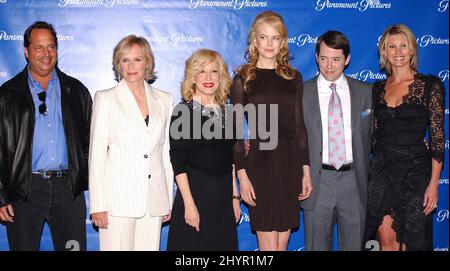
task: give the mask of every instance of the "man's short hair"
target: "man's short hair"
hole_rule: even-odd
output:
[[[58,46],[57,35],[57,34],[53,26],[53,25],[43,21],[36,21],[25,30],[24,37],[24,47],[27,48],[29,47],[30,43],[31,34],[32,30],[37,29],[48,29],[54,38],[55,43],[56,47]]]
[[[316,54],[319,55],[320,53],[320,46],[322,42],[324,42],[326,46],[327,46],[334,49],[342,49],[346,60],[349,55],[350,55],[350,43],[346,36],[342,33],[338,31],[334,30],[329,30],[320,36],[317,41],[316,46]]]

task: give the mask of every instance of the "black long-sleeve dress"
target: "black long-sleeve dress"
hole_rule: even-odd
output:
[[[303,118],[302,107],[303,83],[301,74],[297,72],[292,80],[287,80],[277,74],[275,69],[257,69],[255,79],[250,82],[248,91],[244,91],[243,84],[243,78],[239,74],[235,76],[231,92],[231,102],[234,106],[239,105],[254,105],[256,110],[256,121],[255,130],[250,129],[250,149],[246,157],[244,143],[241,139],[234,145],[234,157],[236,170],[245,169],[254,189],[256,196],[256,207],[249,206],[251,229],[258,231],[286,231],[299,226],[300,216],[300,206],[298,198],[302,188],[303,165],[309,165],[308,140]],[[278,129],[271,139],[264,139],[261,130],[267,131],[271,128],[270,122],[278,124]],[[261,143],[266,143],[277,138],[277,143],[274,149],[263,150]],[[247,114],[249,126],[252,126],[251,114]],[[271,109],[270,104],[278,106],[277,111]],[[264,108],[268,114],[263,115]],[[257,138],[251,139],[252,135]]]
[[[172,128],[170,136],[170,155],[175,177],[182,173],[187,173],[189,186],[200,217],[200,231],[198,232],[191,226],[186,224],[184,216],[184,203],[179,189],[176,193],[173,206],[168,237],[167,251],[210,251],[237,250],[237,231],[233,208],[232,173],[233,158],[232,153],[232,147],[235,142],[233,132],[230,137],[226,137],[225,130],[227,118],[225,107],[215,113],[211,108],[204,107],[195,102],[182,102],[175,107],[171,125],[176,126],[180,121],[184,123],[184,128],[189,128],[187,134],[188,138],[177,138],[176,131],[180,130]],[[195,126],[195,117],[199,120],[199,124],[203,125],[207,122],[212,125],[216,125],[221,138],[209,139],[202,132],[200,126]]]
[[[409,87],[409,93],[403,97],[403,104],[393,108],[388,106],[384,98],[386,80],[374,84],[373,91],[373,98],[375,114],[372,144],[373,148],[373,156],[370,166],[370,174],[368,188],[368,206],[366,226],[366,241],[376,238],[377,229],[381,224],[384,216],[390,214],[393,219],[393,228],[397,235],[397,241],[406,245],[406,250],[432,250],[432,214],[427,215],[423,213],[424,194],[430,181],[431,173],[431,159],[442,162],[444,155],[444,86],[438,78],[417,74]],[[428,129],[429,135],[428,148],[424,141]],[[429,85],[425,87],[427,80]]]

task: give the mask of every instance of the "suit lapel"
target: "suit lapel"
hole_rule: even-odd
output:
[[[318,92],[317,78],[319,77],[315,76],[317,77],[313,80],[312,91],[310,94],[311,98],[311,109],[312,109],[310,113],[312,118],[314,122],[317,126],[320,132],[321,130],[322,132],[322,123],[320,107],[319,100],[319,90]]]
[[[147,127],[147,131],[151,133],[154,129],[156,124],[159,120],[161,116],[161,109],[160,100],[157,94],[150,85],[146,83],[145,85],[149,114],[149,122]]]
[[[140,129],[147,129],[144,118],[133,95],[131,91],[128,87],[125,80],[123,78],[119,83],[117,87],[117,95],[123,110],[130,118],[131,119],[136,122]]]

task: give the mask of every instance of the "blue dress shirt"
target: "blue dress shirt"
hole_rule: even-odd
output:
[[[59,80],[55,70],[53,70],[51,79],[48,83],[45,102],[47,107],[47,113],[44,115],[39,112],[39,107],[42,103],[38,97],[38,93],[44,91],[41,85],[35,80],[34,80],[30,71],[28,71],[28,82],[35,106],[35,123],[32,147],[32,171],[38,171],[57,170],[68,169],[68,159],[66,139],[63,124],[61,106],[61,89]]]

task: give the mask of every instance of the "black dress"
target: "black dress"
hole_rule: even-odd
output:
[[[233,195],[232,186],[232,166],[233,162],[232,147],[235,141],[232,133],[231,139],[225,139],[225,109],[221,108],[218,112],[194,102],[182,102],[175,107],[171,123],[175,127],[181,120],[185,128],[190,127],[187,137],[178,139],[172,126],[170,138],[170,155],[175,177],[183,172],[187,174],[190,189],[200,217],[200,231],[187,224],[184,217],[184,204],[182,196],[179,190],[176,192],[172,212],[168,237],[167,251],[210,251],[237,250],[237,231],[232,200]],[[207,139],[200,129],[194,125],[196,117],[201,118],[201,124],[212,123],[219,130],[220,138]],[[181,127],[176,131],[181,131]]]
[[[424,194],[429,183],[431,175],[431,159],[443,162],[444,146],[444,87],[438,78],[417,74],[409,87],[409,93],[403,97],[403,104],[393,108],[388,106],[384,98],[386,81],[376,82],[373,88],[373,99],[375,113],[373,139],[373,155],[370,167],[370,172],[368,188],[368,206],[366,226],[366,241],[376,238],[377,229],[381,225],[383,217],[389,214],[393,219],[392,227],[397,235],[397,241],[406,245],[406,250],[432,250],[432,214],[427,215],[423,213],[423,206]],[[424,142],[427,130],[429,131],[429,139],[428,147]]]
[[[249,206],[250,223],[253,230],[258,231],[286,231],[299,226],[300,205],[298,200],[298,196],[302,190],[303,165],[309,165],[308,140],[303,118],[302,107],[303,83],[301,74],[297,72],[292,80],[287,80],[277,75],[275,69],[257,69],[255,79],[251,81],[248,91],[244,91],[243,84],[243,78],[239,75],[235,76],[231,92],[231,104],[256,105],[256,128],[253,135],[257,135],[255,139],[250,139],[250,149],[246,157],[243,140],[238,141],[234,147],[234,158],[236,166],[236,170],[245,169],[254,189],[256,196],[256,207]],[[274,149],[268,150],[262,150],[260,143],[266,143],[270,140],[264,138],[259,132],[262,130],[269,131],[270,123],[275,121],[278,125],[278,132],[270,139],[272,140],[276,137],[278,141]],[[277,112],[271,110],[270,104],[278,106]],[[267,111],[266,115],[261,114],[264,107]]]

